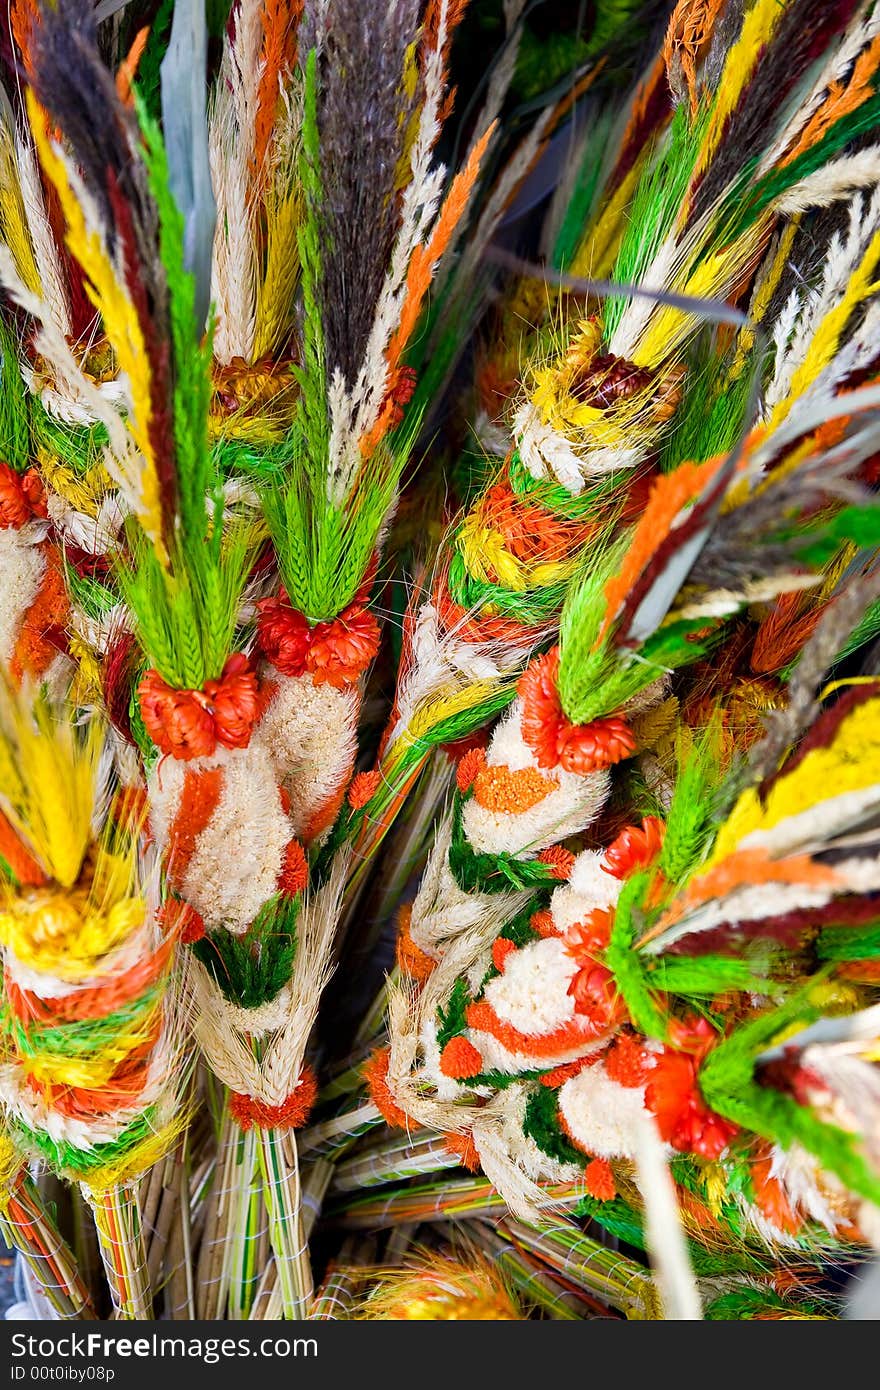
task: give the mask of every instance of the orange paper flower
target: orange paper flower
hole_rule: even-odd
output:
[[[738,1127],[713,1111],[706,1105],[699,1088],[698,1075],[699,1061],[713,1045],[714,1035],[710,1026],[704,1018],[693,1024],[681,1024],[670,1027],[670,1035],[685,1051],[667,1046],[657,1059],[648,1079],[645,1094],[646,1107],[655,1115],[661,1137],[680,1152],[693,1153],[710,1160],[719,1158],[738,1131]]]
[[[337,619],[327,623],[319,623],[312,629],[311,642],[307,658],[307,666],[316,684],[327,683],[339,689],[355,682],[368,667],[378,651],[380,635],[378,624],[372,613],[352,603]]]
[[[309,625],[305,615],[291,605],[283,588],[279,595],[261,600],[258,604],[258,636],[261,649],[269,661],[283,674],[296,677],[306,673],[306,657],[311,639]]]
[[[260,709],[257,678],[244,654],[236,653],[228,659],[220,679],[206,682],[202,691],[171,688],[155,670],[148,671],[139,683],[138,692],[143,720],[148,733],[161,752],[183,761],[213,754],[218,743],[229,748],[242,748],[247,746]]]
[[[661,849],[665,827],[664,821],[652,816],[643,819],[640,827],[628,826],[618,835],[606,851],[601,867],[604,871],[621,880],[650,864]]]
[[[0,528],[19,529],[35,517],[47,516],[44,488],[36,470],[30,469],[24,474],[17,473],[8,463],[0,462]]]
[[[143,721],[149,735],[161,752],[185,760],[212,754],[216,747],[216,735],[213,718],[196,691],[171,689],[155,670],[149,670],[141,680],[138,687],[138,693]]]
[[[260,711],[258,681],[245,655],[236,652],[227,660],[220,681],[208,681],[203,689],[211,710],[218,743],[229,748],[244,748],[248,745],[251,733]]]
[[[523,702],[522,735],[535,757],[539,767],[546,769],[561,767],[568,772],[583,776],[610,766],[633,754],[637,748],[634,735],[624,719],[618,716],[597,719],[585,725],[574,725],[563,712],[557,686],[560,651],[555,647],[533,660],[520,678],[518,692]]]
[[[305,615],[291,605],[283,589],[278,597],[262,600],[259,605],[258,632],[261,649],[272,664],[283,673],[295,677],[311,674],[315,684],[328,683],[339,689],[356,681],[373,659],[378,649],[380,633],[376,619],[359,601],[360,593],[337,618],[310,626]]]

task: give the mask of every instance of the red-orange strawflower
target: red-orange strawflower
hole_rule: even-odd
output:
[[[567,953],[577,960],[583,961],[595,958],[605,950],[609,944],[615,913],[610,909],[599,909],[590,911],[584,919],[569,926],[564,933]]]
[[[207,681],[204,687],[204,694],[209,703],[218,742],[227,748],[244,748],[248,746],[254,725],[260,712],[259,688],[257,677],[244,653],[235,653],[228,658],[219,681]]]
[[[635,737],[624,719],[618,716],[599,719],[583,725],[574,725],[563,712],[557,686],[559,666],[559,649],[555,647],[531,661],[518,682],[518,692],[523,702],[521,726],[523,738],[534,754],[539,767],[548,769],[560,766],[565,771],[583,776],[610,766],[633,754],[636,749]]]
[[[560,745],[559,764],[564,770],[582,776],[611,766],[631,756],[636,750],[636,741],[632,731],[624,719],[618,716],[612,716],[607,718],[597,719],[586,725],[570,725],[560,730],[557,741]]]
[[[711,1160],[719,1158],[738,1131],[738,1127],[713,1111],[706,1105],[699,1088],[698,1076],[699,1062],[713,1044],[714,1034],[707,1020],[670,1026],[670,1035],[689,1051],[680,1051],[668,1046],[657,1058],[646,1085],[645,1102],[648,1109],[655,1115],[661,1137],[680,1152],[694,1153]]]
[[[349,787],[347,797],[348,803],[353,810],[362,809],[372,798],[380,784],[382,775],[378,768],[356,774]]]
[[[616,988],[613,975],[606,967],[597,963],[591,962],[586,964],[575,974],[570,983],[568,993],[574,1000],[575,1013],[587,1017],[598,1033],[624,1021],[627,1015],[626,1007]]]
[[[140,681],[138,691],[142,716],[148,733],[161,752],[185,760],[213,754],[218,742],[227,747],[246,747],[259,711],[259,692],[256,677],[244,655],[237,652],[228,659],[220,679],[207,681],[203,690],[181,690],[170,687],[155,670],[148,671]]]
[[[284,590],[276,597],[259,602],[258,633],[261,649],[272,664],[283,673],[292,676],[312,675],[315,684],[328,683],[340,689],[356,681],[372,660],[378,649],[380,634],[376,619],[363,605],[372,575],[372,569],[355,598],[337,618],[310,626],[306,616],[292,606]]]
[[[18,474],[7,462],[0,462],[0,529],[19,529],[35,517],[45,517],[47,513],[43,485],[36,470],[30,468],[25,474]]]
[[[378,651],[380,636],[379,626],[372,613],[356,604],[350,604],[334,621],[317,624],[312,630],[306,665],[316,684],[327,683],[339,689],[357,680],[370,664]]]
[[[571,980],[567,993],[574,998],[576,1013],[587,1017],[599,1032],[621,1022],[626,1018],[626,1007],[616,988],[614,977],[598,958],[608,945],[613,923],[613,911],[606,909],[594,909],[583,921],[572,924],[564,933],[566,952],[582,966]]]
[[[311,638],[311,630],[304,614],[292,606],[283,587],[278,596],[264,599],[258,603],[258,638],[261,649],[269,661],[283,674],[295,677],[306,673],[306,658]]]
[[[278,889],[284,896],[291,897],[300,892],[308,885],[308,863],[304,849],[300,842],[296,839],[292,839],[286,847],[281,870],[278,881]]]
[[[215,750],[217,741],[214,721],[199,692],[175,689],[169,686],[155,670],[150,670],[142,678],[137,688],[142,718],[149,736],[163,754],[169,754],[180,760],[187,760],[203,756],[210,756]]]
[[[593,1159],[587,1166],[584,1173],[585,1187],[590,1196],[602,1202],[613,1200],[616,1195],[616,1186],[612,1169],[607,1159],[599,1157]]]
[[[624,879],[640,869],[647,867],[654,859],[662,847],[665,823],[657,817],[650,816],[643,819],[640,827],[632,826],[625,827],[606,850],[601,867],[606,872],[618,879]]]

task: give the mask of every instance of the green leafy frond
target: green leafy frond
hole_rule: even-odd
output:
[[[4,316],[0,314],[0,458],[20,473],[25,471],[30,462],[30,437],[28,403],[28,394],[18,366],[18,352],[15,333]]]
[[[637,284],[641,282],[656,253],[673,226],[687,188],[702,141],[708,114],[708,108],[692,120],[687,103],[682,103],[677,109],[662,147],[642,176],[635,194],[626,231],[619,250],[612,278],[622,283]],[[609,340],[620,321],[629,300],[624,296],[615,296],[606,301],[603,317],[605,340]]]
[[[221,536],[217,521],[200,548],[176,549],[168,570],[164,569],[151,548],[138,536],[132,537],[133,564],[120,563],[117,576],[125,598],[136,617],[140,642],[149,661],[167,683],[175,687],[198,689],[208,680],[219,677],[233,646],[242,592],[262,537],[258,525],[251,520],[235,518]]]

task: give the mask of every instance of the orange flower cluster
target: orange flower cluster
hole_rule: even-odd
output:
[[[483,1068],[483,1058],[478,1049],[463,1035],[457,1035],[444,1045],[440,1058],[440,1071],[446,1076],[457,1080],[468,1079],[479,1074]]]
[[[167,936],[173,939],[179,938],[183,944],[191,944],[203,938],[206,933],[205,923],[200,913],[184,900],[170,897],[159,910],[157,917]]]
[[[288,844],[285,850],[282,867],[278,882],[279,891],[285,896],[292,897],[305,888],[308,882],[308,863],[304,849],[298,840],[292,839]]]
[[[588,1194],[598,1201],[612,1201],[616,1195],[616,1186],[612,1168],[607,1159],[599,1157],[592,1160],[587,1166],[584,1173],[585,1185]]]
[[[148,733],[161,752],[182,760],[213,755],[218,744],[228,748],[246,748],[260,709],[259,689],[256,675],[244,654],[236,653],[227,660],[220,679],[207,682],[203,690],[181,690],[170,687],[155,670],[148,671],[139,683],[138,692],[142,717]]]
[[[305,615],[291,605],[283,588],[278,596],[259,602],[258,633],[261,649],[269,661],[282,673],[294,677],[310,674],[316,685],[326,683],[340,689],[355,682],[370,664],[378,651],[380,632],[376,619],[363,605],[359,594],[337,618],[310,625]]]
[[[357,773],[350,784],[347,795],[348,803],[353,810],[360,810],[370,801],[378,789],[382,776],[381,769],[372,769],[364,772]]]
[[[300,1128],[307,1120],[316,1100],[318,1092],[317,1078],[309,1066],[304,1064],[295,1088],[279,1106],[269,1106],[245,1094],[235,1093],[230,1094],[230,1113],[242,1130],[249,1130],[254,1126],[265,1129],[287,1129]]]
[[[366,1082],[371,1099],[387,1123],[394,1128],[408,1128],[409,1118],[404,1110],[396,1103],[387,1079],[390,1059],[390,1049],[386,1047],[374,1051],[362,1067],[362,1073]]]
[[[570,877],[574,866],[575,856],[573,852],[560,845],[553,845],[537,854],[537,861],[548,868],[553,878],[566,882]]]
[[[558,691],[559,649],[555,647],[533,660],[520,678],[518,690],[524,706],[521,724],[523,738],[533,753],[539,767],[547,769],[559,766],[565,771],[583,776],[610,766],[633,754],[636,749],[635,737],[625,720],[618,716],[595,720],[585,725],[575,725],[564,715]]]
[[[657,1059],[648,1079],[645,1095],[646,1106],[655,1115],[661,1138],[680,1152],[695,1153],[708,1160],[719,1158],[739,1128],[706,1106],[699,1088],[698,1074],[700,1062],[717,1040],[710,1024],[703,1017],[691,1024],[672,1024],[670,1034],[675,1047],[667,1046]]]
[[[47,514],[45,492],[37,471],[33,468],[20,475],[8,463],[0,462],[0,529],[19,529],[36,517],[45,518]]]
[[[574,998],[575,1012],[588,1018],[598,1032],[617,1025],[627,1019],[626,1007],[616,988],[613,975],[598,959],[608,945],[613,919],[612,911],[605,909],[596,909],[582,922],[574,923],[565,933],[566,952],[581,966],[570,982],[568,993]]]

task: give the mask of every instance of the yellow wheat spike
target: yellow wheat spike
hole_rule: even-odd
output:
[[[31,292],[42,297],[42,291],[39,273],[33,251],[19,178],[12,133],[5,123],[0,122],[0,239],[8,246],[20,278]]]
[[[27,691],[17,692],[0,683],[0,799],[6,816],[30,847],[48,875],[63,887],[70,887],[77,881],[91,840],[91,824],[99,778],[99,764],[104,743],[104,727],[96,720],[80,735],[69,721],[59,720],[47,702]]]
[[[66,244],[86,274],[86,290],[90,300],[101,316],[107,338],[114,350],[119,369],[128,379],[131,395],[131,408],[126,417],[126,424],[139,458],[136,473],[127,478],[130,498],[140,525],[162,563],[167,566],[168,558],[162,535],[162,519],[159,482],[150,432],[151,408],[151,371],[141,325],[129,295],[98,231],[87,226],[85,213],[75,192],[68,163],[49,140],[41,109],[28,91],[28,111],[41,166],[56,190],[66,222]]]
[[[501,682],[492,680],[478,680],[452,692],[442,691],[424,700],[415,710],[408,724],[390,747],[387,757],[389,771],[405,753],[428,737],[438,724],[479,705],[498,692]]]
[[[637,159],[609,200],[600,210],[596,220],[586,231],[568,269],[571,275],[600,279],[608,276],[614,264],[626,224],[626,213],[647,159],[647,152]]]
[[[265,203],[267,226],[266,272],[258,289],[253,359],[257,361],[275,352],[280,345],[289,325],[291,307],[299,276],[299,263],[295,254],[296,232],[302,217],[303,206],[300,187],[294,185],[281,192],[275,189],[268,193]]]
[[[695,178],[703,173],[711,161],[723,137],[728,120],[739,102],[764,48],[785,12],[786,5],[779,0],[757,0],[744,18],[738,40],[730,48],[718,85],[716,98],[702,147],[696,161]]]
[[[765,223],[759,222],[727,246],[710,252],[698,260],[682,283],[675,286],[676,291],[688,296],[701,299],[722,299],[730,292],[760,249]],[[680,350],[693,326],[693,315],[682,309],[664,306],[653,315],[637,347],[632,354],[635,364],[645,367],[656,367]]]
[[[102,463],[93,464],[84,474],[78,475],[48,450],[40,446],[36,455],[42,477],[53,493],[57,493],[77,511],[97,519],[101,504],[114,484]]]
[[[757,790],[749,789],[742,794],[719,834],[708,869],[733,852],[747,836],[772,829],[787,819],[818,808],[825,800],[866,791],[880,781],[880,699],[870,699],[850,712],[842,721],[830,745],[810,750],[792,772],[782,774],[762,799]]]

